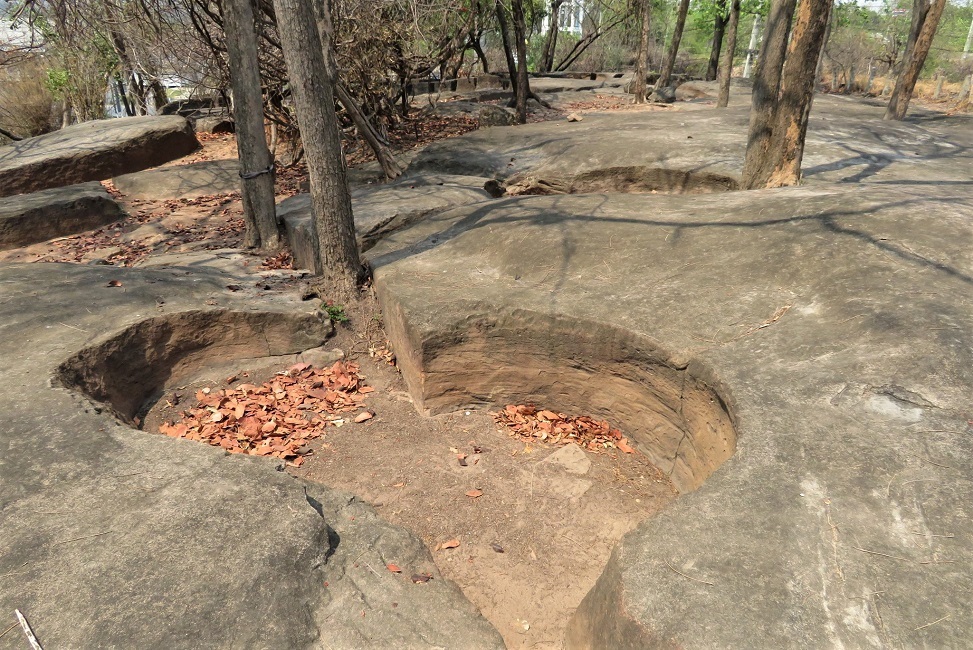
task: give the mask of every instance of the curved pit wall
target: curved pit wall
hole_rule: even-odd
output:
[[[712,172],[644,166],[617,166],[590,170],[573,175],[564,176],[556,173],[526,172],[515,174],[502,183],[503,191],[508,195],[516,196],[523,195],[585,194],[589,193],[606,194],[620,193],[629,194],[706,194],[736,191],[740,189],[739,180],[731,176]],[[493,183],[486,183],[488,191],[494,192]]]
[[[602,323],[556,318],[528,311],[470,317],[445,330],[425,333],[410,325],[402,309],[383,296],[386,326],[402,372],[419,409],[430,415],[472,406],[531,403],[561,412],[590,415],[607,420],[619,429],[669,477],[680,492],[694,491],[735,452],[737,439],[732,412],[720,383],[700,364],[675,361],[648,339]]]
[[[681,194],[703,194],[736,191],[740,189],[739,180],[727,175],[707,172],[639,166],[622,166],[583,172],[574,176],[571,183],[570,193],[650,193]]]
[[[332,331],[331,326],[315,314],[199,310],[163,315],[139,322],[100,343],[81,350],[58,367],[56,377],[63,385],[109,407],[118,418],[134,426],[136,418],[172,384],[211,363],[221,363],[237,359],[251,359],[298,353],[322,345]]]

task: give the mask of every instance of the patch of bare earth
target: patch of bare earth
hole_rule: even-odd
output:
[[[597,579],[615,543],[629,530],[668,505],[677,495],[667,478],[638,453],[623,453],[618,432],[595,420],[554,417],[550,427],[544,421],[556,414],[522,407],[512,419],[518,424],[536,416],[526,428],[499,428],[489,408],[430,417],[418,414],[395,367],[388,365],[375,305],[366,301],[362,308],[351,312],[353,327],[339,326],[339,335],[326,347],[343,349],[366,390],[354,404],[375,416],[358,423],[354,414],[338,418],[327,414],[319,435],[304,436],[299,468],[287,457],[287,470],[300,477],[354,493],[371,505],[389,522],[408,528],[427,544],[444,576],[454,581],[502,634],[509,648],[561,648],[568,618]],[[218,402],[200,391],[207,387],[211,396],[236,385],[239,400],[239,382],[273,384],[290,366],[256,369],[260,363],[218,370],[235,375],[232,382],[208,379],[179,387],[183,402],[174,406],[168,394],[145,416],[146,428],[156,433],[163,422],[179,422],[179,410],[189,410],[191,421],[207,422],[197,409],[198,397]],[[539,440],[548,428],[557,433],[559,423],[586,434],[579,441],[601,451],[595,453],[561,439],[557,445]],[[400,570],[405,581],[419,569],[390,558],[391,570]],[[226,427],[209,442],[226,446]],[[296,418],[293,402],[288,396],[288,416]],[[254,396],[269,405],[266,394]],[[312,373],[300,366],[301,375]]]

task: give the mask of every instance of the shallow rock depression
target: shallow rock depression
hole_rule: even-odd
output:
[[[645,338],[599,323],[555,318],[528,311],[470,317],[447,330],[425,331],[411,323],[403,311],[390,296],[384,296],[386,324],[400,367],[419,409],[430,414],[484,404],[531,403],[566,413],[585,413],[607,420],[622,430],[671,480],[682,493],[695,490],[736,451],[736,435],[731,410],[722,394],[727,393],[707,369],[693,362],[673,358]]]
[[[66,387],[78,390],[93,400],[108,405],[120,419],[130,424],[161,396],[166,386],[189,376],[207,365],[235,359],[252,359],[297,353],[321,345],[332,332],[332,327],[313,314],[203,310],[183,312],[147,319],[129,327],[102,343],[83,349],[59,366],[56,377]]]

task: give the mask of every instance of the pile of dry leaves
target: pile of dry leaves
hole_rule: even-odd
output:
[[[326,426],[343,424],[346,420],[339,414],[360,410],[364,405],[365,395],[375,389],[364,384],[357,364],[339,361],[329,368],[319,369],[304,363],[295,364],[289,370],[258,386],[246,383],[217,391],[204,388],[196,393],[197,406],[181,413],[182,418],[174,423],[165,423],[160,426],[160,433],[173,437],[199,441],[221,447],[229,452],[285,459],[299,467],[310,450],[306,442],[321,437]],[[363,422],[373,417],[373,412],[363,411],[353,418],[355,422]]]
[[[507,429],[510,435],[529,441],[539,441],[555,444],[563,444],[574,443],[593,451],[616,448],[626,453],[634,453],[634,450],[618,429],[611,428],[607,421],[596,420],[587,416],[571,416],[546,410],[540,410],[532,405],[507,405],[503,410],[493,414],[494,421],[501,427]]]

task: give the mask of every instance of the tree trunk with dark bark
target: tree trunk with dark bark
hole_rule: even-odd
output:
[[[723,43],[728,22],[728,16],[725,12],[726,6],[725,2],[720,4],[719,11],[714,20],[714,31],[712,45],[705,78],[706,81],[712,81],[717,79],[718,70]]]
[[[316,248],[315,273],[322,274],[325,296],[338,301],[356,300],[364,274],[357,244],[350,195],[335,108],[334,92],[328,75],[324,52],[310,0],[274,0],[279,33],[309,172]]]
[[[884,117],[887,120],[902,120],[905,116],[921,71],[928,54],[947,0],[914,0],[913,16],[908,43],[904,56],[901,68]]]
[[[246,228],[244,242],[245,247],[276,251],[281,247],[281,237],[276,215],[273,162],[266,139],[256,34],[251,0],[225,0],[223,6],[224,27],[230,70],[230,80],[233,91],[233,107],[241,180],[241,190]]]
[[[772,163],[764,166],[760,187],[780,187],[797,185],[801,178],[801,168],[809,115],[811,110],[816,83],[817,66],[834,0],[802,0],[799,5],[790,45],[782,76],[780,99],[775,111],[775,122],[770,150],[772,154]]]
[[[718,73],[718,80],[719,90],[717,108],[724,108],[728,106],[730,91],[730,82],[732,75],[732,70],[738,32],[741,0],[731,0],[724,47],[721,64]]]
[[[639,44],[636,56],[633,85],[632,89],[635,103],[644,103],[646,98],[647,63],[651,20],[651,0],[640,0],[638,4],[641,22]]]
[[[514,37],[516,41],[517,63],[517,74],[515,82],[516,90],[516,109],[518,123],[527,124],[527,102],[531,95],[529,84],[527,61],[526,24],[523,0],[511,0]]]
[[[561,6],[564,4],[565,0],[551,0],[548,30],[544,43],[539,68],[539,72],[550,72],[554,65],[556,47],[559,30],[559,14]]]
[[[668,50],[661,70],[659,79],[656,84],[656,88],[669,87],[684,29],[690,3],[689,0],[680,0],[677,12],[676,21]]]
[[[767,18],[763,40],[758,57],[754,78],[751,105],[749,133],[743,172],[743,184],[745,189],[752,189],[759,186],[759,178],[763,177],[762,170],[770,153],[771,139],[775,114],[779,96],[782,72],[787,50],[789,34],[797,0],[774,0]]]
[[[508,75],[515,98],[517,93],[517,87],[515,81],[517,70],[516,60],[514,56],[513,45],[506,10],[502,0],[496,0],[495,5],[495,9],[504,53],[508,71]]]

